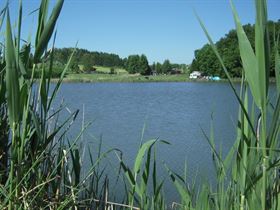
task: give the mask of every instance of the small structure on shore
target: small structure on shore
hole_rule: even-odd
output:
[[[151,70],[151,75],[153,76],[157,76],[158,75],[156,70],[154,69]]]
[[[198,71],[192,71],[194,72],[190,73],[189,78],[192,79],[196,79],[201,77],[202,75],[202,73]]]
[[[173,74],[181,74],[182,72],[182,70],[177,68],[172,68],[170,72],[168,73]]]

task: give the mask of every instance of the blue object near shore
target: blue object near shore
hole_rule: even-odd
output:
[[[215,76],[211,78],[213,81],[219,81],[221,78],[219,76]]]

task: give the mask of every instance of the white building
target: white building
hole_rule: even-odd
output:
[[[197,71],[193,71],[189,76],[190,79],[196,79],[200,77],[201,77],[201,72]]]

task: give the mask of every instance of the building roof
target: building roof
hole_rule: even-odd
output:
[[[197,71],[194,71],[190,74],[193,75],[201,75],[201,72]]]

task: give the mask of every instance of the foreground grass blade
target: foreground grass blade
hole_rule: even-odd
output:
[[[181,183],[176,178],[173,172],[165,165],[166,170],[167,170],[170,177],[173,183],[181,197],[182,205],[184,206],[184,210],[185,209],[195,210],[194,209],[192,205],[192,201],[191,196],[188,189]],[[181,179],[182,181],[182,178]]]
[[[6,83],[8,107],[10,125],[13,126],[13,124],[18,122],[19,120],[19,106],[20,102],[19,100],[20,96],[19,92],[20,92],[19,88],[18,73],[16,68],[16,64],[15,47],[13,42],[13,38],[11,30],[10,17],[8,9],[7,11],[6,33],[6,48],[5,52],[6,62]]]
[[[279,43],[277,39],[277,41],[275,47],[275,75],[277,90],[279,94],[280,92],[280,59],[279,52],[277,47]]]
[[[253,131],[254,136],[256,136],[256,135],[253,124],[252,123],[250,119],[249,115],[246,110],[244,106],[244,104],[242,100],[239,96],[233,84],[232,79],[229,73],[228,72],[227,68],[226,68],[222,59],[214,43],[207,30],[202,21],[196,13],[195,14],[209,42],[211,47],[219,61],[222,66],[223,70],[225,73],[231,88],[232,89],[234,94],[240,105],[250,126],[252,133]]]
[[[143,158],[146,152],[157,140],[151,140],[149,141],[144,143],[140,148],[137,154],[134,165],[134,170],[133,168],[134,173],[134,177],[136,180],[136,177],[140,170],[140,166],[141,168]]]
[[[34,57],[34,61],[35,63],[39,62],[42,55],[47,46],[48,43],[53,33],[55,25],[62,8],[64,1],[65,0],[58,0],[54,8],[50,17],[45,26],[41,26],[43,27],[43,30],[38,38],[38,40],[36,44],[36,47]]]
[[[261,99],[262,103],[267,103],[266,98],[268,90],[269,82],[270,54],[270,45],[268,32],[267,21],[267,11],[266,0],[255,0],[256,13],[255,34],[255,52],[258,64],[259,70],[258,68],[258,73],[259,81],[258,79],[259,86],[261,93]]]
[[[259,80],[258,73],[255,71],[258,71],[257,59],[255,55],[252,47],[243,29],[236,11],[231,0],[231,4],[233,12],[239,42],[240,54],[245,74],[245,76],[248,82],[253,96],[256,103],[259,108],[261,107],[261,100],[259,88],[257,82]]]

